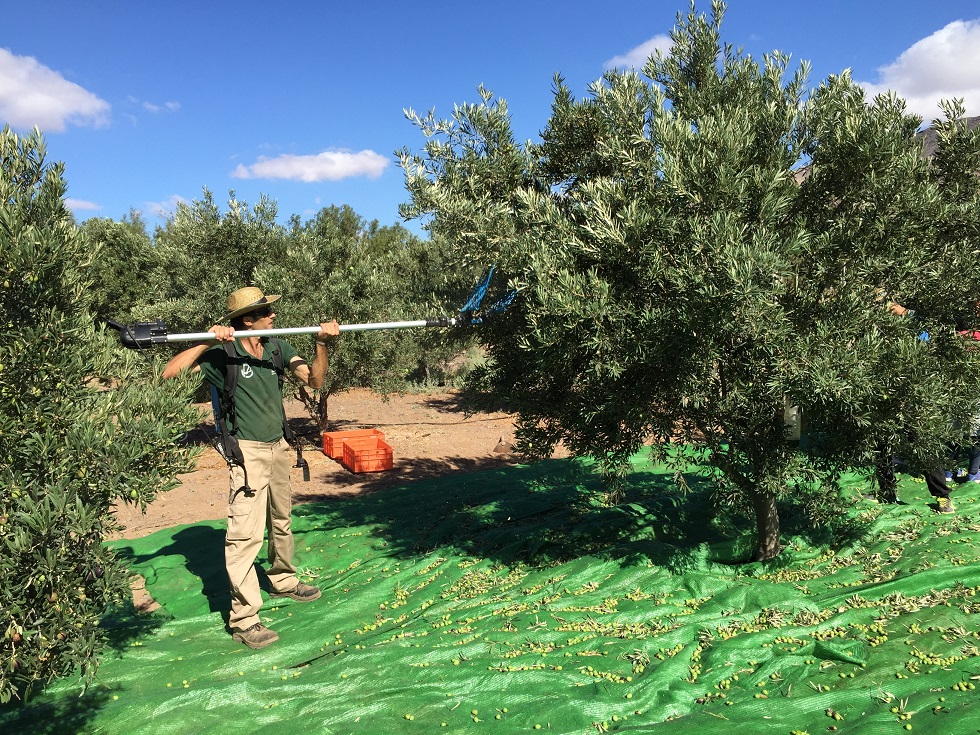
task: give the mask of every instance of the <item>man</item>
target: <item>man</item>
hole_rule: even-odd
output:
[[[234,392],[234,409],[228,429],[240,446],[243,465],[231,464],[225,556],[232,597],[229,625],[233,639],[258,650],[278,640],[278,635],[260,622],[258,614],[262,604],[258,575],[254,563],[262,547],[264,532],[268,527],[268,577],[273,597],[288,597],[303,603],[320,598],[321,590],[298,581],[293,561],[294,545],[291,527],[290,448],[284,436],[284,416],[277,364],[291,371],[297,379],[315,389],[323,385],[328,360],[326,342],[340,334],[337,321],[321,323],[316,339],[316,353],[312,365],[303,360],[292,346],[283,340],[247,336],[247,331],[271,329],[276,315],[271,306],[280,295],[264,295],[259,288],[245,287],[227,297],[228,314],[221,320],[232,326],[217,324],[210,328],[216,339],[190,347],[174,356],[165,367],[163,378],[171,378],[186,370],[200,371],[220,393],[224,387],[229,363],[237,366],[238,374]]]
[[[948,484],[952,479],[952,473],[945,469],[944,462],[940,461],[937,465],[924,472],[927,489],[936,501],[936,509],[938,513],[947,514],[956,512],[950,496],[952,490]],[[915,316],[915,312],[889,299],[886,305],[889,311],[898,316],[911,319]],[[895,492],[896,480],[895,482],[893,458],[889,456],[880,458],[881,463],[887,462],[891,468],[890,480],[892,489],[890,502],[898,502]],[[919,341],[929,342],[929,334],[924,331],[918,334]],[[888,472],[883,472],[881,476],[889,478]],[[944,459],[952,459],[948,456]]]

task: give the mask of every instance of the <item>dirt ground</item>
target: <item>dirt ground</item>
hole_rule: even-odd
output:
[[[306,432],[303,455],[310,467],[310,480],[305,482],[300,469],[292,469],[293,505],[348,494],[378,491],[415,480],[492,468],[515,463],[519,460],[511,451],[513,439],[513,417],[503,413],[467,415],[460,409],[457,392],[451,390],[422,394],[393,395],[386,400],[367,390],[353,390],[330,398],[329,415],[337,430],[368,428],[379,428],[393,449],[393,469],[384,472],[354,474],[324,454],[312,445],[315,430],[302,403],[296,399],[286,402],[286,413],[295,431]],[[143,515],[138,508],[122,505],[115,507],[117,518],[124,529],[113,538],[139,538],[160,529],[201,520],[222,519],[226,514],[227,484],[227,464],[212,447],[207,446],[194,471],[180,476],[180,486],[159,496]],[[202,432],[195,432],[191,440],[206,442]],[[211,424],[201,428],[211,432]]]

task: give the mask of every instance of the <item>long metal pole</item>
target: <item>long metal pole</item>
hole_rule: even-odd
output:
[[[458,320],[454,317],[449,318],[407,321],[354,324],[346,324],[338,326],[341,332],[410,328],[439,326],[457,326]],[[248,337],[257,337],[281,335],[315,334],[320,331],[319,325],[310,327],[280,328],[239,331],[234,335],[236,339]],[[214,339],[215,335],[211,332],[171,334],[166,335],[166,342],[177,342],[202,341]]]

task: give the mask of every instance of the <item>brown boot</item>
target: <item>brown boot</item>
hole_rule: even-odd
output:
[[[308,602],[318,599],[322,593],[320,589],[314,586],[307,585],[301,582],[297,582],[297,584],[293,589],[286,591],[279,591],[273,592],[269,595],[274,598],[278,598],[287,597],[300,602]]]
[[[278,634],[260,623],[257,623],[252,626],[242,631],[234,631],[232,636],[235,641],[240,642],[253,649],[258,649],[263,648],[279,640]]]

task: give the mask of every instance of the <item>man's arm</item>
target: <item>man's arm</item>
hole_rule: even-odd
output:
[[[196,372],[200,370],[198,361],[207,349],[216,344],[234,341],[234,329],[230,327],[221,325],[214,325],[208,331],[214,333],[216,338],[210,341],[197,344],[176,354],[168,362],[161,376],[166,379],[175,377],[186,370]]]
[[[873,290],[874,300],[879,303],[883,303],[887,311],[895,315],[905,317],[914,315],[914,311],[891,299],[883,287],[878,287]]]
[[[892,313],[898,316],[906,317],[911,316],[914,314],[913,310],[907,308],[893,301],[887,301],[887,309]]]
[[[319,389],[323,385],[328,364],[328,357],[327,342],[340,334],[338,322],[334,321],[321,323],[319,332],[316,336],[315,356],[312,365],[308,364],[298,356],[292,359],[289,366],[296,378],[314,389]]]

